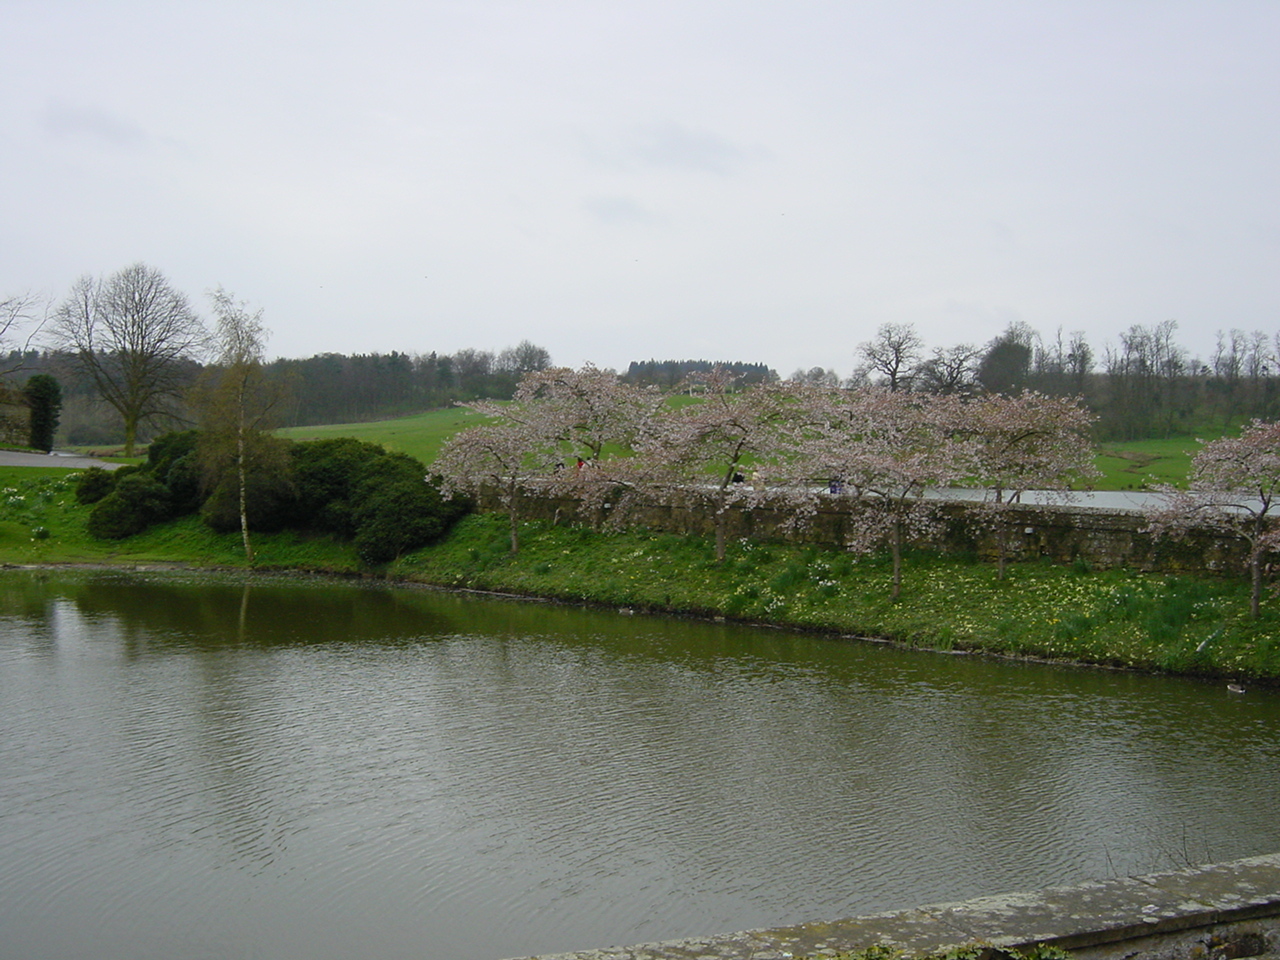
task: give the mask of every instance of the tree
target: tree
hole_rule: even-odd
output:
[[[949,348],[935,348],[931,357],[920,364],[917,369],[914,386],[928,393],[947,394],[966,393],[974,388],[977,363],[983,353],[973,344],[959,344]]]
[[[756,484],[747,483],[745,473],[777,455],[789,412],[793,413],[789,400],[800,387],[795,384],[758,384],[740,391],[732,389],[736,378],[719,367],[703,377],[703,399],[654,420],[652,431],[638,442],[639,461],[650,469],[651,481],[680,485],[692,489],[710,489],[710,509],[715,519],[715,552],[717,561],[723,561],[726,554],[728,508],[732,503],[752,500],[761,494]]]
[[[911,324],[885,323],[878,328],[875,338],[859,345],[858,354],[869,372],[880,374],[891,393],[910,388],[914,373],[914,369],[919,360],[923,342]]]
[[[1020,391],[1026,385],[1031,366],[1037,334],[1030,326],[1022,322],[1014,322],[1009,325],[1003,333],[990,342],[978,366],[977,379],[984,389],[993,393],[1011,394]]]
[[[818,405],[810,408],[808,419],[794,441],[794,455],[787,461],[810,476],[830,477],[830,492],[860,500],[846,535],[848,547],[863,553],[885,545],[890,549],[893,569],[891,599],[896,600],[901,592],[902,549],[907,539],[936,531],[939,500],[924,496],[929,488],[943,486],[973,474],[973,441],[957,436],[952,428],[958,418],[958,397],[894,392],[881,388],[814,395]]]
[[[480,425],[458,432],[443,445],[431,468],[442,480],[442,488],[446,497],[463,494],[478,498],[488,489],[494,493],[508,514],[511,554],[519,551],[518,526],[521,496],[527,476],[532,473],[545,475],[553,469],[555,463],[563,464],[553,444],[519,419],[509,419],[504,422]]]
[[[254,561],[249,529],[248,491],[252,472],[282,474],[287,471],[287,458],[282,444],[266,433],[269,418],[285,395],[281,384],[264,377],[263,356],[267,333],[262,321],[262,310],[251,312],[245,302],[239,302],[220,286],[210,294],[218,326],[214,339],[218,351],[217,365],[206,372],[205,378],[191,396],[201,416],[199,454],[207,489],[215,490],[230,477],[236,488],[241,534],[247,562]]]
[[[0,366],[0,377],[6,377],[23,368],[27,348],[33,338],[44,325],[47,315],[47,306],[43,300],[31,294],[20,294],[0,300],[0,346],[10,350],[8,362]],[[19,337],[24,337],[22,348],[13,349],[13,341]]]
[[[53,335],[56,345],[70,353],[76,366],[94,385],[102,399],[118,412],[124,423],[126,457],[133,455],[140,425],[171,411],[171,405],[184,394],[187,377],[183,362],[195,358],[205,349],[206,331],[183,294],[175,290],[161,272],[138,262],[101,281],[86,275],[79,279],[54,315]]]
[[[1163,485],[1164,502],[1148,511],[1149,529],[1153,534],[1180,538],[1196,527],[1243,538],[1247,543],[1251,589],[1250,610],[1255,619],[1259,614],[1265,558],[1280,549],[1280,531],[1272,512],[1280,492],[1280,422],[1254,421],[1236,438],[1223,438],[1205,444],[1193,460],[1186,491]]]
[[[514,347],[509,347],[500,353],[494,362],[494,369],[514,376],[518,379],[530,373],[548,369],[551,365],[551,357],[548,351],[526,339]]]
[[[47,453],[51,451],[58,425],[62,404],[62,393],[60,385],[53,376],[46,374],[38,374],[28,379],[23,392],[30,407],[30,445],[35,449],[42,450]]]
[[[1064,496],[1074,479],[1097,474],[1089,431],[1094,418],[1078,400],[1052,397],[1026,390],[1017,397],[990,395],[965,403],[959,425],[976,440],[974,479],[989,492],[981,511],[995,529],[998,549],[998,578],[1003,580],[1007,548],[1007,511],[1027,491],[1059,491]]]
[[[602,521],[605,508],[624,505],[612,494],[634,491],[637,477],[636,462],[628,457],[603,458],[607,446],[620,454],[632,453],[636,440],[664,407],[664,398],[657,388],[624,382],[611,370],[601,370],[589,364],[579,369],[555,368],[526,374],[512,398],[532,435],[555,443],[562,456],[578,462],[574,470],[556,469],[550,477],[552,486],[577,497],[596,525]],[[500,408],[502,413],[509,416],[510,408]]]

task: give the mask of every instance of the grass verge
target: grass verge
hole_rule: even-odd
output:
[[[385,576],[451,587],[478,589],[624,607],[730,618],[882,639],[933,649],[967,650],[1226,677],[1280,679],[1280,602],[1265,604],[1260,620],[1248,616],[1248,585],[1243,581],[1152,575],[1035,563],[1010,565],[1006,579],[997,581],[994,565],[963,558],[916,552],[907,558],[902,598],[888,600],[891,571],[887,558],[856,556],[843,551],[744,541],[731,542],[725,563],[716,563],[710,539],[636,531],[609,533],[532,521],[522,526],[520,554],[510,555],[505,516],[475,515],[465,518],[446,539],[374,572],[362,567],[350,543],[286,533],[254,537],[258,568]],[[0,564],[170,564],[214,568],[247,567],[238,534],[216,535],[194,516],[174,521],[122,541],[96,541],[85,532],[88,510],[73,499],[73,471],[50,468],[0,468]]]
[[[725,563],[716,563],[711,540],[637,531],[609,534],[533,521],[522,526],[520,554],[510,555],[504,516],[475,515],[465,519],[447,541],[401,559],[389,571],[392,575],[439,584],[636,608],[726,617],[889,640],[933,649],[977,651],[1185,673],[1256,678],[1280,678],[1280,614],[1268,608],[1257,622],[1248,617],[1248,585],[1242,581],[1163,576],[1036,563],[1010,565],[1005,580],[997,580],[993,564],[918,552],[908,557],[900,601],[888,600],[892,568],[886,557],[861,558],[843,551],[741,541],[731,544]]]

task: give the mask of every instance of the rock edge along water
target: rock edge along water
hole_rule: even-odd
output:
[[[957,946],[978,944],[1010,950],[1024,949],[1041,943],[1060,947],[1085,960],[1144,958],[1159,960],[1231,960],[1262,955],[1280,948],[1280,853],[1144,876],[1112,879],[1038,891],[920,907],[906,911],[709,937],[541,956],[525,960],[785,960],[851,953],[881,944],[915,955],[940,953]]]

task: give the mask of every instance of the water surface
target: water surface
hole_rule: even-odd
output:
[[[11,572],[0,575],[0,958],[497,958],[790,923],[1280,851],[1280,696],[1229,694],[1221,684],[925,653],[764,629],[334,582]]]

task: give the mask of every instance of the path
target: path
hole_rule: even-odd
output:
[[[91,467],[99,467],[112,471],[123,465],[93,458],[55,451],[50,454],[42,454],[14,451],[0,450],[0,467],[50,467],[74,469],[85,469]]]

